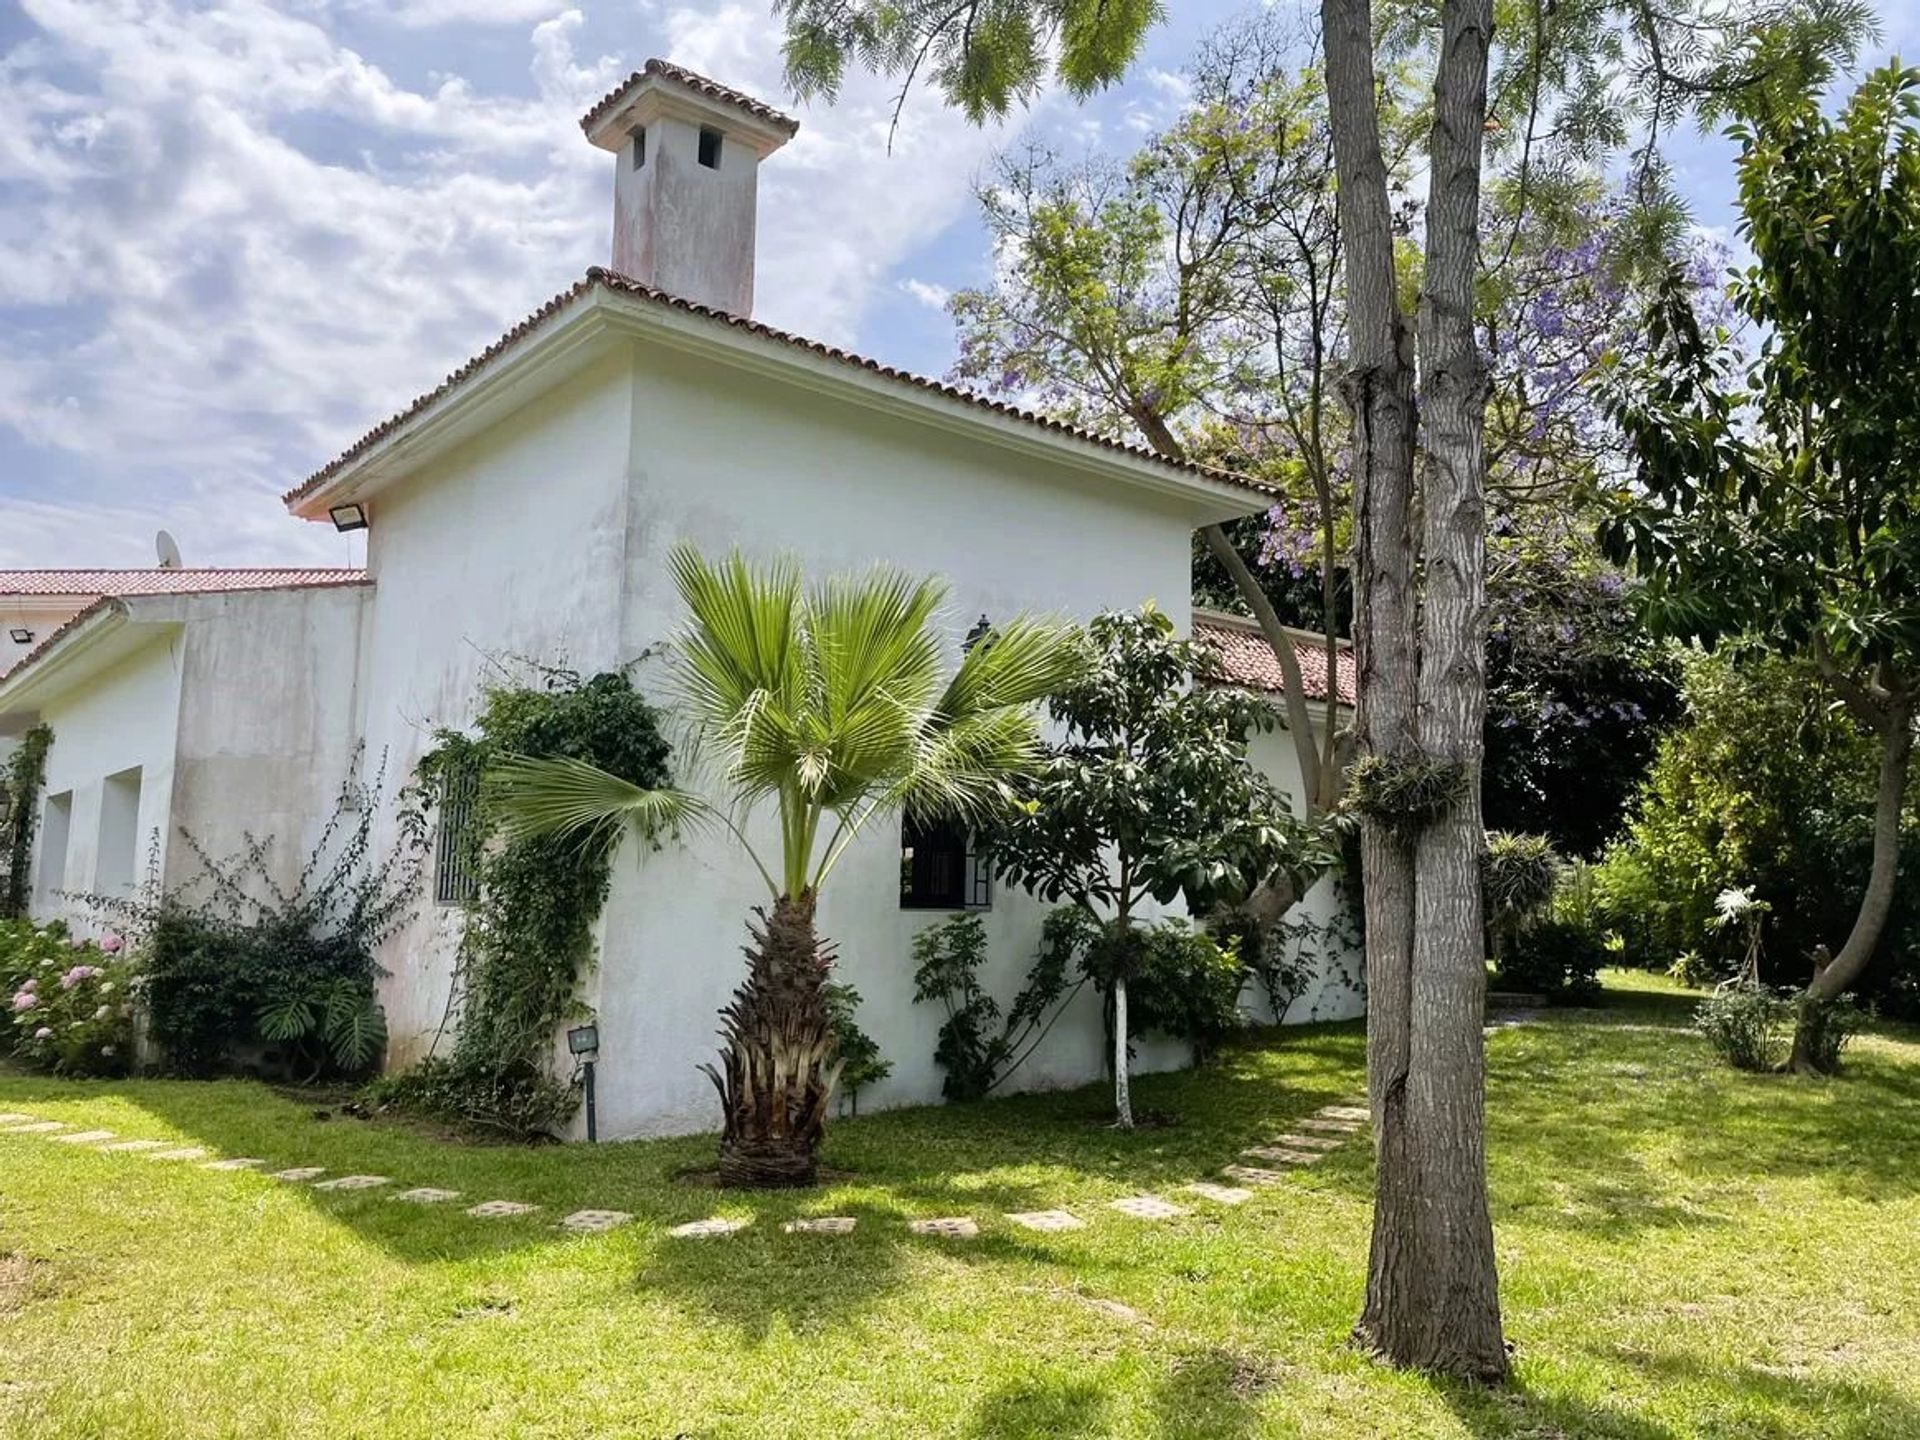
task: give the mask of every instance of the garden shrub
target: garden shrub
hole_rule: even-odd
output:
[[[850,1107],[856,1115],[859,1090],[876,1084],[892,1072],[893,1063],[885,1058],[877,1042],[858,1025],[857,1012],[863,998],[852,985],[830,981],[825,988],[825,1000],[841,1066],[839,1087],[848,1096]]]
[[[121,936],[109,934],[100,942],[69,940],[63,925],[39,931],[19,921],[0,927],[0,969],[8,979],[8,1040],[14,1059],[34,1068],[65,1075],[100,1076],[126,1074],[133,1058],[134,971],[124,954]]]
[[[1793,1017],[1794,1006],[1782,993],[1763,985],[1731,983],[1720,986],[1696,1011],[1695,1023],[1718,1055],[1736,1068],[1758,1072],[1773,1070],[1786,1057],[1787,1029]]]
[[[1688,950],[1679,955],[1667,969],[1667,974],[1680,983],[1693,988],[1702,989],[1717,986],[1727,979],[1727,973],[1722,965],[1710,959],[1697,950]]]
[[[1833,1075],[1839,1070],[1842,1052],[1860,1028],[1865,1018],[1864,1013],[1846,996],[1822,998],[1803,992],[1794,1000],[1797,1031],[1806,1059],[1821,1075]]]
[[[33,841],[40,793],[43,787],[46,761],[54,733],[43,723],[29,728],[18,740],[4,768],[0,768],[0,921],[26,916]]]
[[[1551,902],[1562,861],[1547,836],[1493,830],[1487,833],[1481,860],[1484,921],[1490,954],[1499,962],[1514,945],[1523,929]]]
[[[1611,959],[1603,942],[1584,926],[1555,919],[1543,919],[1527,927],[1501,958],[1496,971],[1496,983],[1504,988],[1542,994],[1552,1003],[1589,1004],[1600,995],[1599,971]]]
[[[376,948],[412,913],[420,865],[419,844],[409,837],[377,863],[370,850],[380,780],[368,785],[349,779],[337,794],[333,812],[290,889],[276,883],[269,861],[273,837],[253,838],[235,857],[214,857],[190,833],[180,836],[199,864],[199,874],[173,890],[161,891],[152,881],[132,898],[91,897],[92,907],[114,919],[132,940],[141,960],[149,1034],[170,1071],[200,1078],[238,1067],[307,1080],[362,1072],[378,1059],[385,1032],[376,997]],[[293,1024],[303,1012],[313,1015],[312,1025]]]
[[[1060,907],[1045,917],[1040,948],[1025,985],[1003,1017],[999,1004],[981,987],[978,972],[987,959],[985,927],[978,915],[957,915],[925,929],[914,939],[915,1003],[942,1003],[947,1015],[940,1028],[934,1059],[944,1072],[942,1095],[951,1100],[979,1099],[991,1092],[1029,1056],[1051,1026],[1049,1016],[1057,1013],[1085,981],[1070,981],[1070,971],[1099,923],[1078,907]]]
[[[1128,982],[1129,1028],[1132,1033],[1158,1032],[1189,1042],[1194,1049],[1196,1061],[1204,1061],[1247,1022],[1238,1002],[1246,977],[1236,942],[1221,943],[1204,931],[1190,927],[1184,920],[1170,919],[1152,926],[1132,928],[1139,943],[1135,966]]]

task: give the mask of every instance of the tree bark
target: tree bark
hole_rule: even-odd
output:
[[[1409,846],[1371,816],[1363,824],[1369,1002],[1369,1088],[1377,1151],[1376,1203],[1366,1299],[1355,1337],[1395,1363],[1484,1380],[1506,1374],[1485,1178],[1482,1024],[1485,979],[1480,918],[1478,770],[1485,673],[1480,631],[1484,593],[1484,371],[1472,330],[1472,292],[1477,260],[1479,171],[1491,0],[1446,0],[1435,100],[1426,295],[1422,312],[1423,390],[1434,450],[1419,544],[1415,544],[1413,371],[1406,321],[1398,303],[1386,166],[1380,149],[1369,0],[1322,0],[1326,71],[1348,273],[1350,368],[1343,387],[1354,421],[1359,750],[1392,761],[1431,755],[1464,765],[1474,781],[1473,798],[1434,822]],[[1425,607],[1415,591],[1424,558]]]
[[[1130,1093],[1130,1071],[1128,1053],[1128,1000],[1125,976],[1116,972],[1113,989],[1114,1033],[1114,1089],[1117,1127],[1123,1129],[1132,1129],[1134,1125]]]
[[[757,909],[747,976],[723,1011],[721,1068],[701,1066],[718,1089],[724,1111],[718,1176],[722,1185],[755,1188],[810,1186],[816,1182],[818,1150],[841,1067],[823,992],[833,961],[815,931],[815,896],[809,891],[797,896],[780,895],[771,914]]]
[[[1875,816],[1872,859],[1868,884],[1847,939],[1832,961],[1815,975],[1806,992],[1808,1000],[1825,1001],[1841,995],[1854,983],[1876,950],[1894,899],[1900,856],[1900,831],[1914,743],[1914,701],[1903,692],[1889,698],[1882,708],[1878,726],[1882,747]],[[1789,1067],[1797,1073],[1816,1073],[1819,1069],[1809,1042],[1808,1022],[1804,1014],[1797,1026]]]

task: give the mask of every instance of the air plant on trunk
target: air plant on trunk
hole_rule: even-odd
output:
[[[631,827],[652,836],[683,822],[710,821],[732,833],[766,883],[771,905],[753,910],[746,976],[723,1011],[719,1063],[707,1067],[724,1109],[719,1173],[723,1184],[760,1187],[810,1185],[840,1067],[826,994],[834,954],[815,929],[818,898],[843,855],[871,822],[903,812],[973,822],[1003,804],[1003,783],[1039,760],[1038,702],[1077,676],[1084,660],[1076,633],[1041,621],[1012,618],[967,648],[947,674],[942,582],[884,569],[807,584],[789,560],[751,564],[736,554],[714,564],[686,545],[675,548],[668,563],[688,618],[672,649],[680,718],[714,774],[716,798],[637,787],[580,761],[513,759],[492,775],[509,827],[522,833],[577,832],[613,844]],[[751,813],[769,802],[778,821],[779,854],[763,858],[746,836]]]

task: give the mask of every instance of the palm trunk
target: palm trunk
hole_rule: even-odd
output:
[[[1849,934],[1840,952],[1815,975],[1807,991],[1808,1000],[1825,1001],[1841,995],[1854,983],[1876,950],[1894,899],[1900,856],[1901,823],[1913,749],[1914,702],[1903,693],[1891,699],[1880,718],[1882,749],[1875,817],[1872,860],[1868,884]],[[1819,1071],[1810,1042],[1809,1016],[1804,1009],[1796,1030],[1789,1067],[1799,1074]]]
[[[759,1188],[813,1185],[817,1177],[817,1154],[841,1068],[823,992],[833,960],[815,932],[815,895],[806,890],[797,897],[781,895],[770,914],[756,908],[758,923],[750,926],[754,943],[745,949],[750,972],[722,1013],[722,1070],[701,1066],[718,1088],[724,1112],[718,1172],[722,1185]]]
[[[1472,798],[1451,808],[1408,846],[1371,817],[1363,829],[1369,992],[1369,1089],[1377,1147],[1376,1202],[1366,1298],[1355,1336],[1396,1364],[1487,1380],[1506,1374],[1485,1176],[1478,777],[1484,670],[1480,631],[1484,592],[1484,375],[1471,324],[1491,0],[1446,0],[1435,97],[1426,297],[1422,320],[1423,382],[1432,453],[1419,545],[1414,534],[1412,373],[1405,320],[1396,299],[1391,215],[1377,119],[1369,0],[1322,0],[1326,69],[1348,269],[1351,363],[1345,387],[1355,426],[1357,656],[1361,683],[1358,738],[1361,751],[1393,760],[1435,757],[1463,765],[1473,782]],[[1415,594],[1424,559],[1424,608]]]

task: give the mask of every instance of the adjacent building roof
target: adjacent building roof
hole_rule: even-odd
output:
[[[1209,611],[1195,611],[1192,624],[1193,637],[1212,648],[1220,659],[1221,679],[1228,684],[1252,691],[1275,695],[1283,694],[1284,684],[1280,666],[1268,641],[1253,620]],[[1309,699],[1325,700],[1328,696],[1328,675],[1324,637],[1292,630],[1305,693]],[[1342,640],[1336,658],[1337,700],[1350,707],[1357,703],[1357,664],[1350,646]]]
[[[181,594],[363,583],[368,577],[364,570],[340,568],[224,568],[156,569],[58,569],[0,570],[0,596],[120,596]]]
[[[290,506],[313,493],[371,449],[478,376],[502,356],[543,329],[571,307],[594,293],[612,295],[702,318],[735,331],[779,343],[919,390],[931,392],[1063,437],[1096,445],[1185,475],[1235,487],[1266,500],[1275,493],[1271,487],[1236,473],[1188,461],[1171,459],[1139,445],[1085,429],[851,352],[680,298],[602,268],[589,268],[584,279],[541,306],[482,352],[448,375],[440,384],[376,426],[282,498]]]
[[[799,128],[799,122],[759,100],[685,68],[658,58],[652,58],[593,106],[580,121],[582,130],[591,132],[598,122],[623,103],[635,86],[650,78],[674,82],[718,103],[732,106],[792,136]]]

